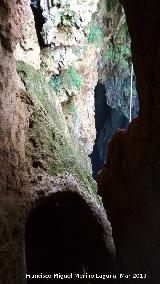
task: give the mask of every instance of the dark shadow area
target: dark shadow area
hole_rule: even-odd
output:
[[[119,127],[120,128],[126,129],[128,125],[128,120],[125,116],[118,108],[114,108],[114,109],[107,105],[105,93],[106,93],[105,88],[105,86],[100,82],[98,82],[96,87],[95,88],[95,117],[96,135],[96,139],[91,157],[92,167],[93,173],[93,177],[96,178],[97,172],[102,168],[103,164],[107,157],[107,144],[108,142]]]
[[[106,247],[106,240],[104,237],[104,229],[93,214],[90,208],[86,204],[84,200],[77,194],[69,192],[67,193],[56,193],[54,196],[47,199],[31,213],[26,223],[25,239],[25,243],[27,274],[38,274],[42,273],[46,274],[63,273],[82,273],[113,273],[113,262],[112,257]],[[40,283],[54,283],[58,281],[56,279],[50,280],[39,279]],[[95,280],[83,279],[82,281],[78,279],[78,283],[94,283]],[[77,280],[75,278],[72,280],[68,280],[67,283],[73,283]],[[35,279],[31,280],[28,280],[28,283],[35,283]]]
[[[31,0],[31,2],[30,6],[31,6],[34,17],[35,22],[35,26],[37,33],[38,40],[40,47],[44,47],[46,46],[43,40],[41,33],[44,22],[45,24],[45,19],[42,14],[42,10],[40,4],[40,0]]]

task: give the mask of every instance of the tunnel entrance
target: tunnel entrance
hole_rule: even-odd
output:
[[[26,258],[27,274],[40,274],[40,273],[52,275],[55,273],[61,273],[65,274],[72,273],[78,273],[82,274],[87,273],[112,273],[113,264],[111,255],[106,248],[106,241],[104,237],[102,228],[85,202],[78,194],[72,193],[56,193],[53,198],[48,198],[31,213],[26,223],[25,238],[25,248]],[[83,279],[82,283],[94,283],[94,280]],[[27,279],[28,283],[35,283],[35,279]],[[41,283],[47,283],[44,281],[41,279]],[[57,280],[53,279],[54,284]],[[53,282],[49,279],[49,283]],[[73,279],[72,283],[77,279]],[[69,279],[67,283],[71,282]]]

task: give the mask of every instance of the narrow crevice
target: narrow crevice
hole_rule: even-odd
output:
[[[45,19],[42,13],[42,10],[40,4],[40,0],[31,0],[31,2],[30,6],[31,6],[34,17],[35,22],[35,26],[37,33],[38,41],[41,48],[45,47],[46,46],[44,42],[43,38],[41,34],[43,25],[45,23]]]

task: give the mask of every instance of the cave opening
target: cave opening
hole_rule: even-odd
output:
[[[110,254],[106,247],[106,243],[101,226],[93,214],[89,206],[87,206],[83,198],[77,194],[72,192],[63,193],[65,192],[55,193],[53,197],[46,198],[45,202],[37,206],[30,214],[26,222],[25,235],[25,250],[27,274],[36,275],[41,273],[53,276],[56,273],[68,274],[71,273],[79,273],[83,274],[88,273],[113,273],[113,265]],[[95,283],[90,280],[83,279],[82,283]],[[32,283],[32,279],[27,279],[28,283]],[[53,279],[54,284],[57,280]],[[79,281],[81,283],[80,278]]]
[[[106,38],[107,31],[103,32],[104,38],[104,44],[98,62],[98,81],[94,91],[95,113],[95,118],[96,138],[90,158],[91,158],[93,179],[96,179],[98,171],[102,168],[104,163],[107,159],[108,145],[109,140],[111,139],[118,129],[126,129],[131,121],[138,116],[139,108],[139,104],[136,86],[136,78],[133,67],[131,48],[131,41],[125,16],[121,4],[112,9],[115,12],[118,8],[117,13],[124,15],[123,20],[117,30],[111,33],[109,38]],[[106,28],[106,23],[104,26],[104,31]],[[110,10],[108,6],[106,11]]]
[[[96,88],[95,86],[95,91],[94,95],[95,99],[95,120],[96,134],[96,138],[95,142],[91,156],[92,167],[93,173],[93,177],[96,179],[97,172],[102,168],[103,164],[107,157],[107,144],[114,134],[118,128],[121,128],[126,129],[128,125],[129,122],[127,118],[122,112],[121,110],[117,108],[113,108],[107,104],[106,96],[106,92],[105,85],[100,81],[98,81]]]

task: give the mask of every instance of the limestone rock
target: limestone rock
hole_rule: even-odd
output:
[[[36,69],[40,69],[40,62],[41,64],[40,57],[40,49],[36,32],[34,18],[30,5],[29,1],[25,0],[19,12],[19,16],[22,20],[21,25],[21,38],[16,48],[15,55],[16,60],[22,60],[27,63],[31,65]]]
[[[76,45],[84,42],[85,38],[85,32],[84,28],[90,23],[92,15],[96,10],[98,0],[95,1],[91,0],[86,0],[81,2],[79,1],[58,1],[58,5],[55,1],[51,4],[48,0],[41,0],[41,6],[43,11],[43,15],[45,19],[45,22],[43,26],[42,33],[44,40],[45,44],[53,44],[56,46],[76,46]]]

